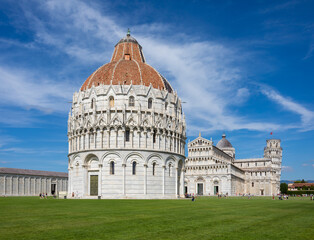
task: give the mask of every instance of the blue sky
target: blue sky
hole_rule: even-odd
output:
[[[282,179],[314,179],[314,97],[313,93],[314,81],[314,1],[141,1],[9,1],[1,0],[0,8],[0,167],[10,167],[57,171],[67,171],[67,117],[73,92],[78,90],[88,76],[101,65],[110,61],[114,46],[126,33],[128,28],[142,46],[147,61],[166,77],[182,98],[188,126],[188,140],[193,140],[201,130],[203,137],[212,138],[216,144],[224,131],[235,148],[237,158],[262,157],[266,139],[272,137],[281,139],[283,150],[283,168]]]

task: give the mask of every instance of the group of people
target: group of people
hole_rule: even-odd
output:
[[[43,199],[48,197],[47,193],[40,193],[39,195],[40,199]]]

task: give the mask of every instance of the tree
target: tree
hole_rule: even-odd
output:
[[[287,194],[288,190],[288,186],[287,183],[281,183],[280,186],[280,192],[283,194]]]

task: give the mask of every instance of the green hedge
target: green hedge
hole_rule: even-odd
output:
[[[302,190],[300,191],[288,191],[287,193],[288,195],[292,195],[297,194],[295,195],[310,194],[314,194],[314,191],[312,190]]]

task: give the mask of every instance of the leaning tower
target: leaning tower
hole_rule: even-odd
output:
[[[275,172],[275,181],[276,189],[275,193],[278,193],[280,188],[281,167],[282,159],[282,149],[280,145],[281,144],[281,140],[279,139],[269,139],[265,142],[267,142],[266,146],[264,149],[264,158],[271,159],[272,163],[272,167]]]

